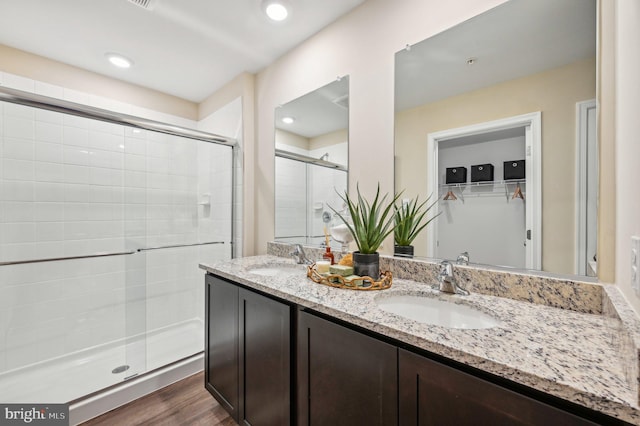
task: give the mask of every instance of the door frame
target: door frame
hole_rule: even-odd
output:
[[[587,275],[587,203],[588,199],[587,195],[588,189],[587,185],[588,167],[587,161],[590,147],[588,145],[588,114],[590,110],[597,108],[596,99],[592,99],[576,103],[576,208],[576,222],[575,273],[581,275]],[[597,118],[596,121],[596,133],[595,147],[591,147],[595,152],[597,160],[598,147],[597,131]]]
[[[542,155],[541,111],[530,113],[431,133],[427,134],[427,163],[430,168],[427,181],[427,194],[435,194],[439,198],[438,151],[440,144],[457,138],[503,130],[518,128],[525,128],[525,153],[526,161],[525,165],[526,183],[526,230],[531,231],[526,250],[526,269],[542,270],[542,173],[541,169]],[[435,257],[437,240],[437,226],[433,232],[428,232],[427,253],[428,257]]]

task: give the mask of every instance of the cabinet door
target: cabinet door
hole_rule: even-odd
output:
[[[387,426],[397,424],[397,348],[360,333],[304,312],[300,312],[298,323],[298,360],[297,372],[298,388],[297,392],[298,410],[297,417],[299,425],[328,426],[348,425]]]
[[[238,420],[239,381],[238,348],[239,331],[238,324],[238,287],[230,283],[207,274],[206,279],[206,340],[205,373],[205,387],[236,421]]]
[[[244,289],[240,289],[240,328],[241,332],[240,349],[243,368],[240,369],[241,424],[256,426],[282,426],[290,424],[291,402],[290,385],[291,381],[290,344],[291,338],[290,333],[291,311],[288,305]]]
[[[399,386],[400,426],[417,425],[454,425],[458,426],[471,425],[476,426],[485,425],[489,426],[500,425],[561,425],[565,426],[578,425],[595,425],[595,424],[551,406],[519,394],[494,384],[416,354],[399,349]]]

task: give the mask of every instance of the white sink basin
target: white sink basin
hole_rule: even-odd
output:
[[[262,276],[279,276],[305,274],[305,265],[291,264],[271,264],[267,265],[261,265],[250,268],[246,271],[252,274]]]
[[[461,329],[483,329],[495,327],[501,325],[500,321],[478,310],[466,305],[453,303],[425,296],[407,295],[395,295],[387,297],[380,297],[376,298],[376,302],[382,310],[419,322],[434,325],[450,328]]]

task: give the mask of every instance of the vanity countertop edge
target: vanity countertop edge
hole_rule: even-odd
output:
[[[628,422],[640,425],[640,408],[638,404],[637,384],[631,383],[617,343],[621,326],[637,328],[637,322],[632,311],[623,309],[617,316],[588,314],[499,297],[472,293],[468,296],[440,294],[425,283],[395,278],[391,289],[380,291],[357,291],[335,288],[315,283],[306,277],[306,266],[297,264],[301,273],[278,276],[263,276],[252,274],[250,270],[258,267],[284,263],[295,265],[292,260],[272,255],[260,255],[219,262],[200,263],[200,269],[278,298],[338,319],[412,346],[447,358]],[[469,304],[499,319],[503,325],[489,329],[450,329],[416,322],[381,310],[375,302],[376,297],[385,297],[392,294],[414,294],[437,298],[455,303]],[[617,289],[606,286],[604,290],[612,301],[613,309],[619,307],[622,300]],[[634,328],[632,335],[640,330]]]

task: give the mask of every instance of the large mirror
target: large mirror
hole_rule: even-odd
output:
[[[316,245],[325,242],[325,231],[331,227],[333,220],[333,213],[330,207],[338,208],[342,203],[338,195],[344,193],[347,187],[348,153],[348,125],[349,77],[345,76],[299,98],[293,100],[277,108],[275,114],[275,239],[279,241]]]
[[[440,214],[413,243],[415,256],[454,259],[462,252],[468,252],[472,262],[564,274],[595,275],[597,270],[596,248],[598,163],[596,125],[596,0],[511,0],[474,18],[397,53],[395,60],[395,190],[404,190],[403,198],[437,196]]]

